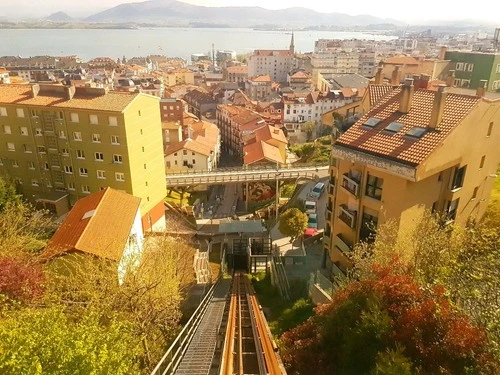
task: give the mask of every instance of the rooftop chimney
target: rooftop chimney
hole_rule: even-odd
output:
[[[476,90],[476,96],[483,97],[485,96],[486,90],[488,84],[488,80],[480,80],[480,81]]]
[[[428,89],[430,79],[430,75],[428,74],[421,74],[420,79],[420,88],[424,89]]]
[[[32,98],[36,98],[37,97],[40,90],[40,86],[39,84],[35,84],[31,86],[31,92]]]
[[[438,84],[438,90],[435,94],[432,108],[430,121],[429,124],[429,128],[435,129],[438,126],[442,119],[444,110],[447,93],[445,90],[447,86],[444,84]]]
[[[446,78],[446,86],[451,87],[455,86],[454,85],[455,79],[455,70],[449,70],[448,74]]]
[[[401,80],[401,76],[400,65],[395,65],[394,69],[392,73],[391,80],[391,85],[396,86],[397,86],[400,84]]]
[[[443,60],[445,59],[445,55],[447,50],[447,47],[446,46],[442,46],[441,45],[440,50],[438,57],[439,60]]]
[[[71,100],[73,97],[76,91],[76,90],[75,86],[64,86],[65,93],[66,99],[67,100]]]
[[[406,78],[402,87],[401,92],[400,104],[399,108],[399,112],[404,113],[408,113],[411,107],[414,91],[413,79],[411,78]]]
[[[383,82],[383,67],[381,66],[380,65],[377,69],[377,71],[375,77],[375,84],[382,84]]]
[[[415,88],[416,89],[422,88],[420,86],[421,83],[420,80],[420,75],[418,74],[414,74],[413,77],[413,84]]]

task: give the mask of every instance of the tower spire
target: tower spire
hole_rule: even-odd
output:
[[[290,48],[289,48],[293,55],[294,53],[294,32],[292,31],[291,41],[290,44]]]

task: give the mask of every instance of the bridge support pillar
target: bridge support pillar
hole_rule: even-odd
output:
[[[245,184],[245,211],[248,212],[249,195],[249,184],[247,181]]]

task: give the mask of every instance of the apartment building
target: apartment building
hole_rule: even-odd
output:
[[[43,85],[0,85],[0,131],[2,135],[0,145],[0,174],[13,179],[25,197],[62,214],[61,202],[69,202],[72,206],[79,199],[109,186],[141,198],[142,225],[145,230],[162,226],[165,220],[163,200],[165,192],[163,153],[159,105],[159,98],[137,93],[108,92],[104,89],[67,86]]]
[[[225,77],[227,81],[239,84],[240,88],[243,88],[246,80],[247,80],[248,76],[248,67],[246,66],[230,66],[232,67],[228,67],[225,71]]]
[[[343,106],[361,98],[352,95],[348,97],[344,96],[340,90],[336,92],[332,91],[325,93],[318,91],[313,92],[305,94],[283,94],[282,101],[284,106],[283,115],[283,122],[289,140],[292,144],[305,142],[310,138],[315,138],[318,130],[320,130],[320,122],[322,114]],[[305,128],[305,124],[312,121],[315,127],[311,130]]]
[[[222,104],[217,106],[217,110],[216,117],[217,125],[221,132],[222,148],[228,153],[243,161],[244,151],[243,153],[244,140],[244,136],[253,132],[267,123],[264,117],[254,111],[241,107],[233,105],[224,105]]]
[[[454,86],[475,89],[480,85],[480,80],[488,80],[487,91],[500,91],[500,52],[493,53],[450,51],[446,51],[445,56],[445,60],[450,60],[451,69],[455,70]]]
[[[320,87],[320,73],[358,73],[359,65],[359,53],[355,51],[338,50],[340,51],[332,51],[313,54],[311,57],[312,71],[312,77],[313,83],[318,90]]]
[[[392,219],[398,226],[398,233],[411,228],[427,209],[443,215],[445,224],[453,222],[464,226],[467,222],[481,219],[486,209],[492,188],[500,156],[498,145],[500,140],[499,119],[500,99],[492,100],[484,97],[484,90],[478,90],[475,96],[447,92],[446,85],[441,85],[437,91],[415,88],[412,79],[406,79],[403,86],[386,91],[385,95],[358,121],[333,144],[324,244],[326,264],[338,271],[336,267],[344,270],[351,265],[349,253],[358,241],[372,241],[375,228]]]
[[[294,54],[292,50],[255,50],[252,55],[248,59],[248,76],[251,77],[269,74],[273,82],[286,82],[289,71],[292,70],[295,64],[294,59]]]
[[[425,59],[421,57],[403,56],[390,57],[382,61],[383,71],[383,76],[389,80],[390,80],[393,85],[399,85],[406,78],[410,78],[414,75],[426,74],[430,76],[430,80],[440,79],[444,79],[449,68],[449,60],[435,59]],[[397,77],[395,74],[397,71]]]
[[[270,76],[267,74],[259,76],[248,78],[245,83],[245,93],[249,96],[251,100],[258,101],[262,101],[271,96],[272,90],[272,82]]]

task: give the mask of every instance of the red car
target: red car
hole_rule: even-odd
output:
[[[311,237],[317,234],[318,232],[317,228],[307,228],[304,233],[304,238]]]

